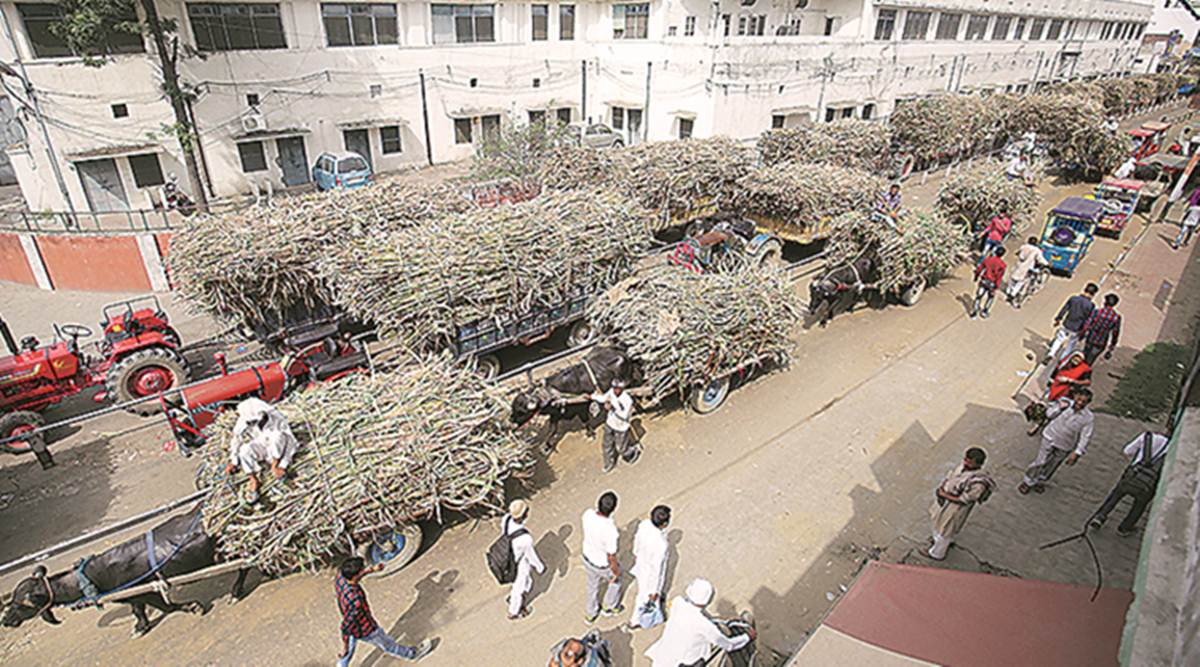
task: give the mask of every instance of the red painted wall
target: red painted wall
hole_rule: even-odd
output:
[[[150,284],[135,238],[131,236],[38,236],[36,240],[52,284],[55,289],[66,289],[90,291],[150,291]]]
[[[0,234],[0,281],[6,281],[32,285],[36,285],[35,278],[20,243],[19,237],[15,234]]]

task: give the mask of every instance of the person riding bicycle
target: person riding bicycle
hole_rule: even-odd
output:
[[[995,297],[995,291],[1002,282],[1007,267],[1002,258],[1005,254],[1004,246],[999,246],[976,267],[974,277],[978,284],[976,294],[970,314],[971,319],[979,315],[985,319],[989,317],[990,309]]]
[[[1021,304],[1020,298],[1023,289],[1032,277],[1032,273],[1039,267],[1046,267],[1049,263],[1035,236],[1030,236],[1017,252],[1017,260],[1010,274],[1007,291],[1008,300],[1015,308],[1019,308]]]
[[[1013,223],[1005,208],[1001,208],[989,222],[982,233],[982,249],[980,263],[997,248],[1000,247],[1012,228]]]

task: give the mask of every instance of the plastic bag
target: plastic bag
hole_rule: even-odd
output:
[[[643,629],[648,629],[660,624],[664,621],[664,614],[661,606],[656,600],[649,600],[646,604],[639,608],[637,619],[639,627]]]

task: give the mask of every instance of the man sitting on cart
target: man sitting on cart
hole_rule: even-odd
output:
[[[232,474],[238,467],[249,476],[249,497],[247,501],[251,503],[258,501],[259,475],[265,463],[269,466],[275,479],[282,479],[298,448],[298,442],[292,433],[285,417],[279,411],[260,399],[251,397],[241,402],[237,407],[238,417],[231,440],[231,461],[226,467],[225,474]]]

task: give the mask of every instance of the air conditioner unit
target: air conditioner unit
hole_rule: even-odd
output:
[[[249,113],[242,117],[242,127],[245,132],[253,132],[267,130],[267,125],[265,116],[259,113]]]
[[[752,6],[758,1],[756,0],[740,0],[741,7],[742,6],[747,7]]]
[[[795,5],[795,9],[806,9],[809,5],[809,0],[796,0]]]

